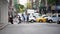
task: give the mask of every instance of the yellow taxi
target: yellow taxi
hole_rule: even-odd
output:
[[[46,22],[47,20],[47,18],[45,18],[42,16],[38,18],[36,18],[37,23],[38,22]]]

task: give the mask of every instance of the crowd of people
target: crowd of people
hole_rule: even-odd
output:
[[[9,22],[12,24],[14,24],[14,21],[18,23],[19,24],[22,22],[28,22],[29,18],[29,14],[25,15],[26,14],[22,14],[23,21],[22,19],[21,21],[21,16],[17,15],[14,16],[16,17],[14,17],[10,15],[9,16]]]

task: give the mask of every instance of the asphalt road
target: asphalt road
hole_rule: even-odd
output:
[[[52,23],[54,24],[44,23],[28,23],[30,24],[26,23],[28,24],[25,23],[23,24],[12,24],[14,25],[11,24],[7,25],[4,29],[0,30],[0,34],[60,34],[60,24],[56,24]]]

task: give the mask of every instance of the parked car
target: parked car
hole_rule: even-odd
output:
[[[40,22],[46,22],[47,20],[48,19],[41,16],[35,19],[37,20],[35,21]]]
[[[46,15],[42,15],[43,18],[46,18],[46,22],[53,22],[49,20],[52,18],[51,17]]]
[[[49,19],[48,20],[48,22],[53,23],[53,22],[60,23],[60,14],[55,14],[51,16],[46,16],[46,15],[42,17]]]

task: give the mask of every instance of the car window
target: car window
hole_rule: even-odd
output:
[[[54,17],[56,17],[56,15],[51,16]]]

